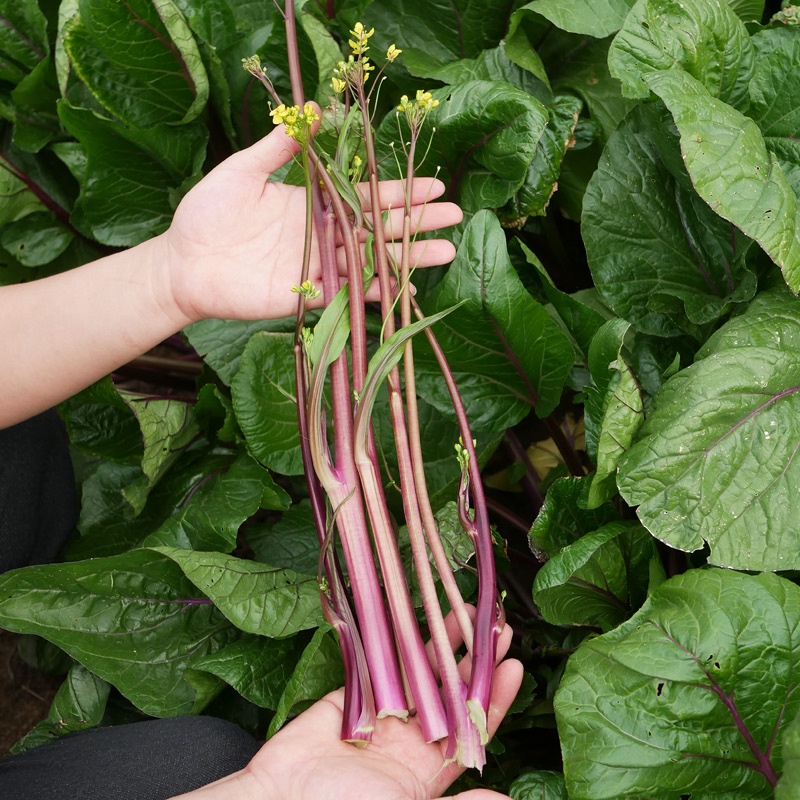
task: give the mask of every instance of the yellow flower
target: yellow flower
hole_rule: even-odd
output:
[[[346,86],[346,81],[340,79],[334,76],[332,79],[332,87],[337,94],[341,93],[345,90]]]
[[[374,34],[374,27],[367,32],[361,22],[356,22],[354,28],[350,32],[356,39],[348,41],[354,55],[362,55],[368,48],[367,40]]]
[[[400,49],[396,48],[394,43],[389,46],[387,52],[386,57],[388,61],[393,62],[403,51]]]

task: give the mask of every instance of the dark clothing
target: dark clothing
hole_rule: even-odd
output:
[[[182,717],[93,729],[71,734],[0,762],[0,800],[164,800],[199,788],[245,767],[260,746],[251,736],[232,723],[212,717]],[[66,434],[57,413],[51,411],[0,432],[0,573],[14,568],[53,561],[74,529],[79,509]]]
[[[79,506],[66,433],[56,411],[48,411],[12,427],[0,430],[0,574],[14,568],[53,561],[73,530],[78,518]]]
[[[250,735],[231,722],[211,717],[178,717],[89,730],[68,735],[19,755],[0,761],[0,800],[164,800],[199,788],[245,767],[260,747]]]

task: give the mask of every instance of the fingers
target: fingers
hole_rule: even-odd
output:
[[[452,261],[456,253],[455,247],[448,240],[424,240],[413,243],[410,249],[410,262],[412,268],[420,267],[422,268],[446,264]],[[339,275],[347,275],[347,270],[345,252],[343,248],[337,248],[337,262]],[[401,255],[401,244],[389,245],[388,250],[395,262],[399,262]],[[366,263],[365,247],[361,247],[361,262]]]
[[[460,648],[463,642],[461,631],[456,618],[451,610],[446,616],[444,620],[445,628],[450,648],[455,652]],[[425,646],[429,661],[437,681],[441,677],[432,641],[429,640]],[[475,607],[470,604],[465,604],[465,608],[471,620],[474,622],[476,611]]]
[[[265,177],[279,168],[300,152],[301,148],[296,140],[286,134],[283,125],[279,125],[266,136],[248,148],[233,155],[230,160],[236,160],[238,167],[245,163],[251,168],[263,173]],[[313,123],[311,131],[313,136],[319,128],[320,121],[318,120]],[[315,103],[310,103],[319,117],[321,114],[320,107]]]
[[[418,177],[413,180],[411,201],[412,205],[419,204],[438,198],[445,192],[445,184],[439,179]],[[381,209],[392,207],[402,207],[405,202],[405,181],[397,180],[385,180],[380,182],[380,193]],[[357,189],[362,201],[362,207],[365,211],[372,207],[369,184],[365,182],[358,185]]]
[[[500,634],[497,641],[495,663],[499,664],[505,656],[508,651],[512,640],[513,632],[509,625],[505,625]],[[468,682],[471,669],[471,658],[468,653],[459,663],[459,670],[464,680]]]
[[[463,220],[463,212],[458,205],[448,202],[443,202],[424,205],[416,205],[411,208],[411,235],[421,232],[431,231],[456,225]],[[384,212],[384,231],[387,239],[401,240],[403,231],[404,206],[393,206]],[[359,241],[364,242],[369,234],[365,228],[359,232]],[[337,245],[342,243],[337,225]],[[368,220],[372,220],[372,214],[365,215]]]
[[[440,798],[440,800],[511,800],[508,796],[486,789],[475,789],[449,796],[447,798]]]

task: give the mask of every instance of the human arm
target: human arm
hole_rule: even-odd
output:
[[[236,153],[208,174],[181,202],[168,231],[133,248],[43,280],[0,288],[0,373],[5,387],[0,395],[0,429],[53,406],[146,351],[190,323],[205,318],[246,319],[276,318],[294,313],[297,299],[290,288],[299,281],[302,254],[305,190],[266,180],[297,151],[297,143],[287,137],[280,127],[249,149]],[[419,230],[430,230],[459,222],[462,213],[454,204],[444,203],[429,206]],[[453,246],[442,240],[417,244],[422,266],[445,263],[453,258]],[[414,201],[418,211],[443,191],[442,183],[420,180],[415,184]],[[397,182],[385,182],[384,203],[401,210],[403,193]],[[318,281],[319,261],[312,257],[311,278]]]

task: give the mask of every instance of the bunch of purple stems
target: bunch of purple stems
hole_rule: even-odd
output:
[[[245,66],[269,88],[278,107],[272,114],[300,144],[307,194],[305,250],[298,300],[295,348],[296,393],[303,462],[320,543],[320,588],[324,614],[339,636],[346,676],[342,739],[363,745],[370,740],[377,718],[416,714],[426,741],[447,740],[446,759],[482,769],[488,737],[488,714],[497,639],[504,622],[496,588],[491,534],[477,458],[462,399],[431,325],[448,312],[425,318],[410,292],[411,201],[417,142],[427,111],[436,104],[428,93],[419,93],[416,102],[400,102],[410,132],[403,148],[406,159],[405,196],[400,263],[387,250],[369,102],[382,70],[366,89],[372,67],[366,54],[371,33],[358,23],[353,30],[352,57],[340,63],[332,86],[344,95],[346,137],[361,136],[369,188],[365,203],[351,181],[353,147],[342,148],[328,161],[315,151],[309,131],[316,114],[303,98],[293,3],[287,2],[284,10],[294,107],[282,106],[256,58]],[[474,624],[461,596],[441,539],[426,487],[420,438],[412,337],[424,332],[448,387],[462,440],[455,448],[462,471],[457,500],[460,523],[475,547],[478,595]],[[386,500],[370,418],[378,388],[387,383],[404,513],[433,653],[441,683],[437,680],[416,619]],[[384,340],[372,359],[368,359],[364,301],[365,286],[373,277],[373,264],[380,288]],[[449,639],[437,594],[429,550],[469,655],[469,678],[462,677]],[[320,252],[325,310],[312,334],[304,325],[307,300],[319,292],[307,281],[313,234]],[[337,232],[347,260],[347,285],[340,290],[336,251]],[[350,579],[348,588],[333,543],[338,535]],[[368,230],[365,270],[358,237]],[[333,455],[329,446],[327,420],[332,415]],[[325,403],[324,386],[330,376],[330,404]],[[393,44],[386,56],[391,62],[399,52]]]

